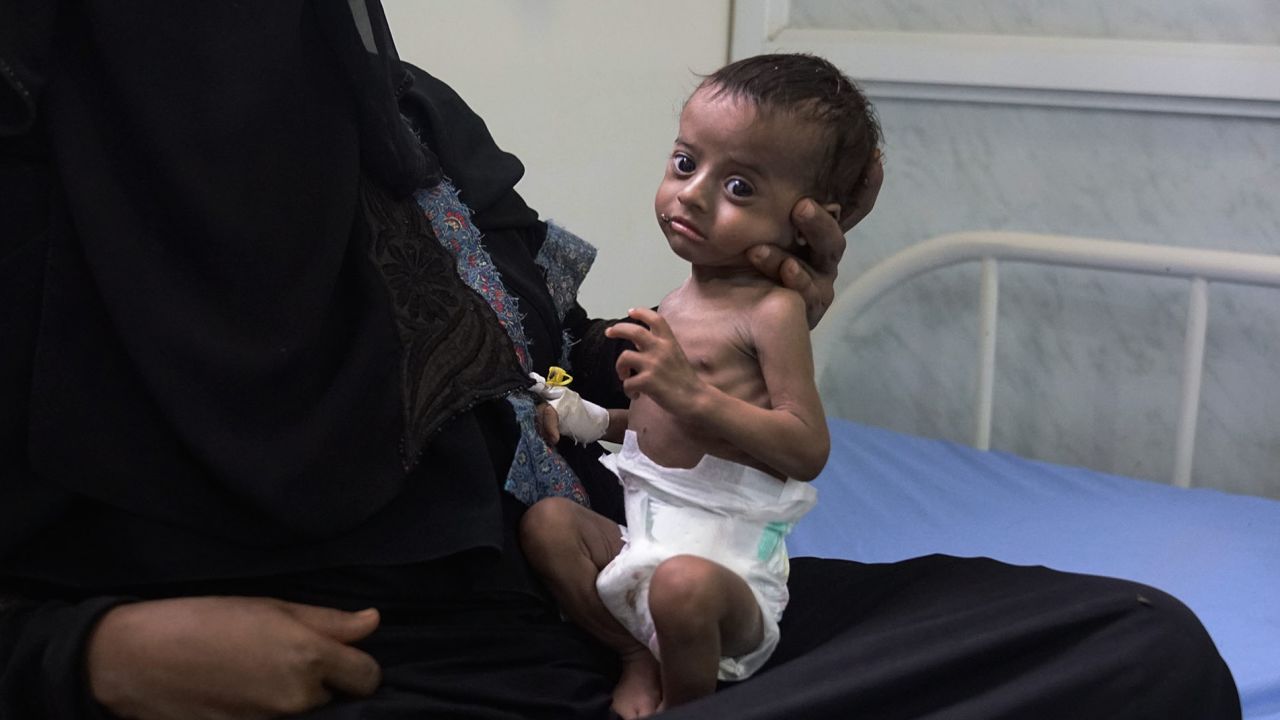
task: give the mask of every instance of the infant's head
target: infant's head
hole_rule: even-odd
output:
[[[743,251],[757,244],[772,243],[787,247],[795,240],[790,213],[801,198],[810,197],[839,219],[853,211],[869,162],[879,143],[881,133],[869,102],[848,78],[826,60],[807,55],[780,54],[748,58],[726,66],[706,77],[687,101],[681,113],[679,134],[664,178],[655,197],[655,211],[674,252],[699,265],[740,265]]]
[[[879,125],[870,102],[848,77],[827,60],[807,54],[771,54],[747,58],[728,65],[705,78],[697,90],[748,101],[756,107],[761,116],[778,118],[798,127],[808,125],[816,144],[817,158],[811,174],[810,196],[824,205],[833,203],[841,206],[842,214],[852,210],[858,191],[864,183],[868,164],[881,139]]]

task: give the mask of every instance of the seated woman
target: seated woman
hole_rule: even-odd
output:
[[[0,6],[0,308],[0,684],[0,717],[262,718],[293,714],[314,718],[606,718],[617,670],[612,654],[564,621],[531,577],[511,537],[525,502],[554,493],[616,511],[616,486],[594,469],[595,449],[543,452],[521,393],[527,369],[543,369],[567,352],[584,377],[607,377],[618,349],[571,299],[582,246],[541,222],[512,189],[524,169],[493,143],[480,120],[443,83],[399,64],[378,3],[134,3],[19,3]],[[1194,617],[1172,598],[1130,584],[971,560],[929,558],[884,567],[815,560],[792,562],[790,607],[771,663],[752,680],[674,711],[669,717],[1198,717],[1238,716],[1232,680]],[[815,248],[813,273],[786,262],[780,276],[806,290],[820,315],[843,244],[837,224],[805,204],[795,219]],[[776,277],[781,256],[766,251],[760,262]],[[605,401],[617,386],[586,389]]]

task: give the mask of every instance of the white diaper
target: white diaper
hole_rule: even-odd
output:
[[[784,540],[796,521],[814,505],[817,491],[809,484],[793,480],[781,481],[756,469],[708,455],[690,470],[660,466],[642,453],[633,431],[627,431],[621,452],[600,459],[618,475],[624,489],[627,527],[622,529],[625,543],[619,555],[597,576],[597,588],[602,601],[623,626],[661,658],[648,603],[649,580],[658,564],[677,554],[690,554],[710,559],[732,570],[748,583],[761,609],[765,634],[758,648],[742,656],[720,659],[720,680],[742,680],[757,671],[772,653],[779,639],[778,623],[788,600],[787,581],[789,566]]]

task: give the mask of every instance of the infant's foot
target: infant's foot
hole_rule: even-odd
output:
[[[647,717],[657,712],[662,698],[661,688],[660,669],[658,662],[646,648],[637,646],[634,650],[623,654],[620,659],[621,663],[621,671],[619,680],[613,694],[612,709],[624,720],[634,720]]]

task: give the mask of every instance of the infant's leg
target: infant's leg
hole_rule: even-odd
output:
[[[649,604],[662,657],[661,670],[663,699],[666,707],[671,707],[711,694],[716,689],[720,657],[743,655],[755,649],[763,639],[763,623],[759,606],[747,583],[732,571],[710,560],[690,555],[678,555],[665,561],[657,567],[650,583]]]
[[[596,579],[600,571],[617,556],[623,545],[619,526],[611,520],[564,498],[547,498],[533,505],[522,518],[520,532],[522,549],[530,564],[543,580],[567,617],[594,637],[618,652],[621,660],[621,675],[614,692],[613,710],[625,719],[644,717],[655,713],[662,698],[657,661],[646,647],[638,642],[613,616],[600,600],[596,587]]]

